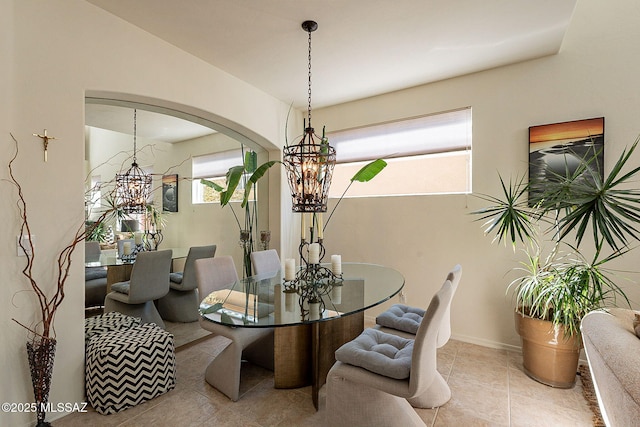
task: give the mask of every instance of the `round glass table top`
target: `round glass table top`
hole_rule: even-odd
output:
[[[202,318],[212,322],[229,326],[244,327],[267,327],[288,326],[327,320],[356,313],[380,304],[396,295],[404,287],[404,277],[396,270],[380,265],[361,263],[342,263],[342,276],[337,280],[316,284],[310,298],[310,293],[291,283],[283,280],[281,271],[240,280],[223,289],[215,291],[205,297],[200,304],[200,311]]]

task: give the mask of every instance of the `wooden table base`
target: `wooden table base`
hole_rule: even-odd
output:
[[[312,398],[315,408],[318,409],[318,394],[321,387],[325,384],[327,373],[335,362],[335,352],[341,345],[356,338],[364,329],[364,312],[360,312],[351,315],[314,323],[295,326],[274,328],[274,379],[276,388],[297,388],[312,385]]]

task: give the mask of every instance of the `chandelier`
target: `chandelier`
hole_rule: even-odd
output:
[[[137,214],[144,213],[146,208],[146,203],[151,193],[152,177],[146,173],[138,166],[136,157],[137,119],[137,110],[134,108],[134,117],[133,140],[134,146],[133,157],[133,161],[130,168],[123,174],[116,174],[116,183],[117,195],[119,203],[123,212],[129,214]]]
[[[293,212],[327,212],[327,205],[328,193],[336,160],[336,153],[334,148],[330,146],[323,130],[322,138],[316,135],[311,124],[311,33],[317,29],[318,25],[313,21],[306,21],[302,23],[302,27],[308,34],[308,108],[304,128],[304,133],[297,145],[287,145],[283,150],[283,160],[292,197],[293,207]]]

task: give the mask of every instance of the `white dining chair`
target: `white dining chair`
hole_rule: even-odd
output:
[[[327,375],[327,424],[333,427],[350,426],[426,426],[412,407],[435,408],[444,404],[452,397],[449,386],[437,370],[436,356],[438,333],[453,295],[452,281],[446,280],[439,291],[433,296],[415,336],[415,340],[408,339],[372,328],[367,329],[355,339],[339,348],[335,354],[337,361]]]
[[[270,370],[273,370],[274,351],[273,342],[273,328],[249,327],[232,327],[216,323],[200,317],[200,324],[202,328],[229,339],[228,345],[210,362],[205,372],[205,381],[235,402],[239,399],[241,365],[243,359]],[[238,281],[237,271],[232,258],[227,256],[199,259],[195,261],[196,278],[200,297],[205,298],[214,291],[227,288]]]

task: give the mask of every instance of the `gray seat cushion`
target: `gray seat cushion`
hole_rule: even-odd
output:
[[[377,315],[376,322],[378,325],[410,333],[415,335],[419,327],[426,310],[401,304],[395,304],[386,311],[378,316]]]
[[[360,367],[377,374],[396,379],[407,379],[410,374],[414,341],[369,328],[353,340],[343,345],[335,352],[335,356],[338,361]]]
[[[85,267],[85,281],[93,280],[97,279],[106,278],[107,276],[107,272],[106,268],[100,267]]]
[[[126,281],[127,282],[119,282],[112,285],[111,286],[111,290],[114,291],[128,295],[130,291],[130,282]]]
[[[169,278],[170,276],[170,282],[174,283],[181,284],[183,280],[183,272],[173,272],[175,273],[170,273]]]

